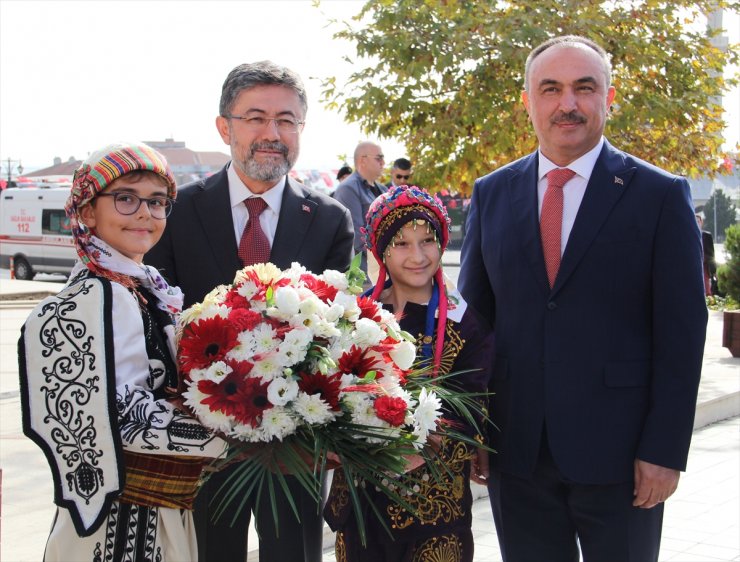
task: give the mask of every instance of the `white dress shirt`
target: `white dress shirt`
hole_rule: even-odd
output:
[[[563,186],[564,200],[561,237],[561,257],[564,251],[588,183],[594,167],[604,143],[603,136],[595,147],[585,154],[566,166],[577,174]],[[547,188],[547,180],[546,175],[552,170],[559,167],[538,151],[538,218],[541,214],[543,197]]]
[[[275,185],[260,195],[253,194],[241,180],[237,174],[231,162],[227,170],[230,199],[236,242],[238,247],[249,216],[248,210],[243,203],[248,197],[262,197],[267,206],[260,216],[260,224],[272,248],[279,217],[286,178],[282,176]]]

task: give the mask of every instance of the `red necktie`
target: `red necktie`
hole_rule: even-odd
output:
[[[259,218],[261,214],[267,206],[265,200],[259,197],[251,197],[244,200],[244,203],[249,213],[249,217],[241,238],[238,251],[238,255],[244,267],[250,265],[269,262],[270,257],[270,243],[261,227]]]
[[[540,220],[540,231],[544,257],[550,287],[553,286],[560,265],[561,255],[561,241],[563,206],[563,187],[576,173],[566,168],[555,168],[547,174],[548,185],[543,198]]]

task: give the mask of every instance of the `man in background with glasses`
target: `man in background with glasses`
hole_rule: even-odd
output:
[[[389,188],[404,185],[411,185],[411,177],[413,173],[411,161],[406,158],[398,158],[393,162],[390,175],[391,181],[385,185]]]
[[[145,263],[156,266],[172,284],[180,286],[185,296],[185,307],[202,300],[215,286],[232,283],[236,271],[247,265],[269,261],[281,268],[288,268],[292,262],[298,262],[312,272],[319,273],[328,268],[344,271],[350,266],[353,236],[350,213],[334,200],[291,179],[288,175],[298,157],[307,108],[306,93],[300,77],[292,71],[268,61],[239,65],[231,71],[223,85],[216,127],[222,139],[230,148],[232,160],[217,174],[184,186],[178,193],[178,202],[170,217],[162,239],[146,256]],[[287,479],[300,514],[300,523],[294,516],[288,501],[280,489],[276,490],[279,524],[279,538],[273,521],[269,495],[265,493],[258,509],[257,525],[260,533],[260,562],[321,562],[323,522],[319,508],[294,477]],[[255,497],[249,498],[232,526],[233,506],[216,522],[210,500],[234,469],[227,469],[213,475],[200,491],[194,508],[200,560],[208,562],[245,562],[248,528]]]
[[[355,171],[339,185],[332,196],[350,211],[354,228],[354,253],[362,253],[361,267],[364,272],[368,273],[368,255],[364,247],[364,242],[360,229],[365,223],[365,217],[371,202],[379,195],[387,190],[386,186],[377,181],[383,173],[385,162],[381,147],[373,142],[365,141],[358,144],[354,152]]]

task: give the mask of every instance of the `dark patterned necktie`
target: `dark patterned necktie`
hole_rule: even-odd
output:
[[[267,206],[265,200],[259,197],[253,197],[243,200],[249,214],[249,217],[241,238],[238,251],[238,255],[241,261],[243,266],[269,262],[270,256],[270,243],[261,227],[259,218],[261,214]]]
[[[568,168],[558,168],[551,171],[546,175],[548,184],[543,199],[540,220],[540,232],[543,251],[549,284],[553,286],[560,265],[561,255],[561,242],[563,207],[564,202],[563,187],[576,173]]]

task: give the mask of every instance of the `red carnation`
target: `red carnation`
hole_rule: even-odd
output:
[[[245,308],[235,308],[230,311],[228,318],[230,321],[238,331],[252,330],[262,322],[263,318],[259,312]]]
[[[227,292],[224,298],[224,304],[228,307],[232,309],[250,309],[250,304],[248,299],[242,295],[238,293],[236,288]]]
[[[407,408],[406,402],[401,397],[391,397],[386,395],[378,397],[374,403],[374,408],[378,418],[387,422],[393,426],[397,427],[403,424]]]
[[[186,373],[192,370],[205,368],[213,363],[224,359],[225,355],[237,344],[237,330],[229,320],[217,316],[212,318],[202,319],[187,325],[184,329],[182,338],[180,342],[178,356],[181,369]]]
[[[298,383],[299,389],[309,395],[318,394],[331,407],[333,411],[339,411],[339,397],[341,381],[341,374],[337,373],[332,375],[326,376],[320,373],[312,374],[301,372]]]

